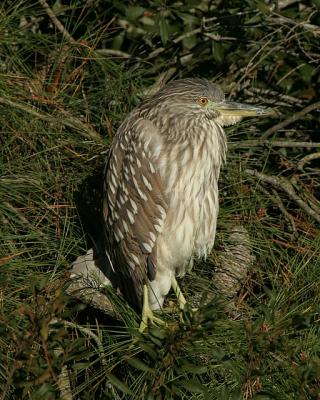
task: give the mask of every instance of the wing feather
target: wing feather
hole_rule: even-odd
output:
[[[121,126],[114,139],[106,169],[105,178],[105,192],[103,208],[106,233],[106,250],[110,256],[117,279],[118,286],[129,303],[137,309],[141,309],[143,288],[146,279],[153,280],[156,273],[157,238],[161,230],[166,217],[167,203],[162,180],[159,173],[159,160],[162,143],[161,137],[152,122],[141,118],[136,115],[132,116]]]

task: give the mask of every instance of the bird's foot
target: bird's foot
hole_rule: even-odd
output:
[[[151,309],[148,310],[150,311],[143,313],[142,318],[139,329],[139,332],[144,332],[148,326],[148,325],[149,320],[152,324],[164,326],[166,322],[159,318],[154,315]]]
[[[161,319],[155,316],[149,305],[148,294],[148,289],[147,285],[144,285],[143,302],[142,316],[142,320],[140,324],[139,330],[142,334],[148,326],[148,322],[150,321],[152,323],[156,325],[161,325],[161,326],[165,325],[165,322]]]

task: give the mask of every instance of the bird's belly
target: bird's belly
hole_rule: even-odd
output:
[[[189,266],[192,266],[193,257],[205,257],[213,247],[219,206],[218,201],[218,181],[221,164],[224,157],[225,143],[222,147],[221,141],[216,134],[208,135],[206,131],[201,131],[197,140],[190,147],[190,143],[185,143],[171,147],[169,152],[161,153],[160,174],[165,185],[168,202],[168,208],[163,230],[157,240],[157,269],[170,269],[178,275],[184,275]],[[211,127],[213,132],[215,134],[215,127]]]
[[[210,179],[209,181],[205,180],[200,181],[196,179],[188,182],[180,181],[171,193],[171,197],[170,206],[162,233],[157,242],[159,251],[158,256],[160,264],[175,271],[176,275],[183,276],[188,269],[192,267],[192,260],[196,257],[206,257],[213,247],[215,237],[217,214],[218,216],[218,195],[217,182]]]

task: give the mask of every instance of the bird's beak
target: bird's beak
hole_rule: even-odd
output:
[[[219,111],[222,116],[240,116],[244,117],[248,116],[266,116],[273,115],[274,111],[269,108],[259,107],[252,105],[243,103],[231,102],[226,101],[215,105],[215,109]]]

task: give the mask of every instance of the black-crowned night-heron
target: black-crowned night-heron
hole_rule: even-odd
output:
[[[143,309],[143,322],[152,317],[152,310],[161,308],[166,295],[172,287],[178,298],[180,307],[184,308],[185,300],[177,284],[176,276],[182,276],[191,269],[194,257],[206,257],[210,252],[214,244],[219,205],[218,200],[218,180],[221,166],[226,156],[227,142],[223,127],[238,122],[244,116],[261,116],[269,114],[268,110],[250,105],[228,102],[219,86],[206,80],[198,79],[181,79],[170,83],[131,112],[120,127],[114,138],[106,168],[104,187],[105,193],[103,207],[106,235],[106,251],[117,280],[117,284],[127,301],[135,308],[139,310]]]

